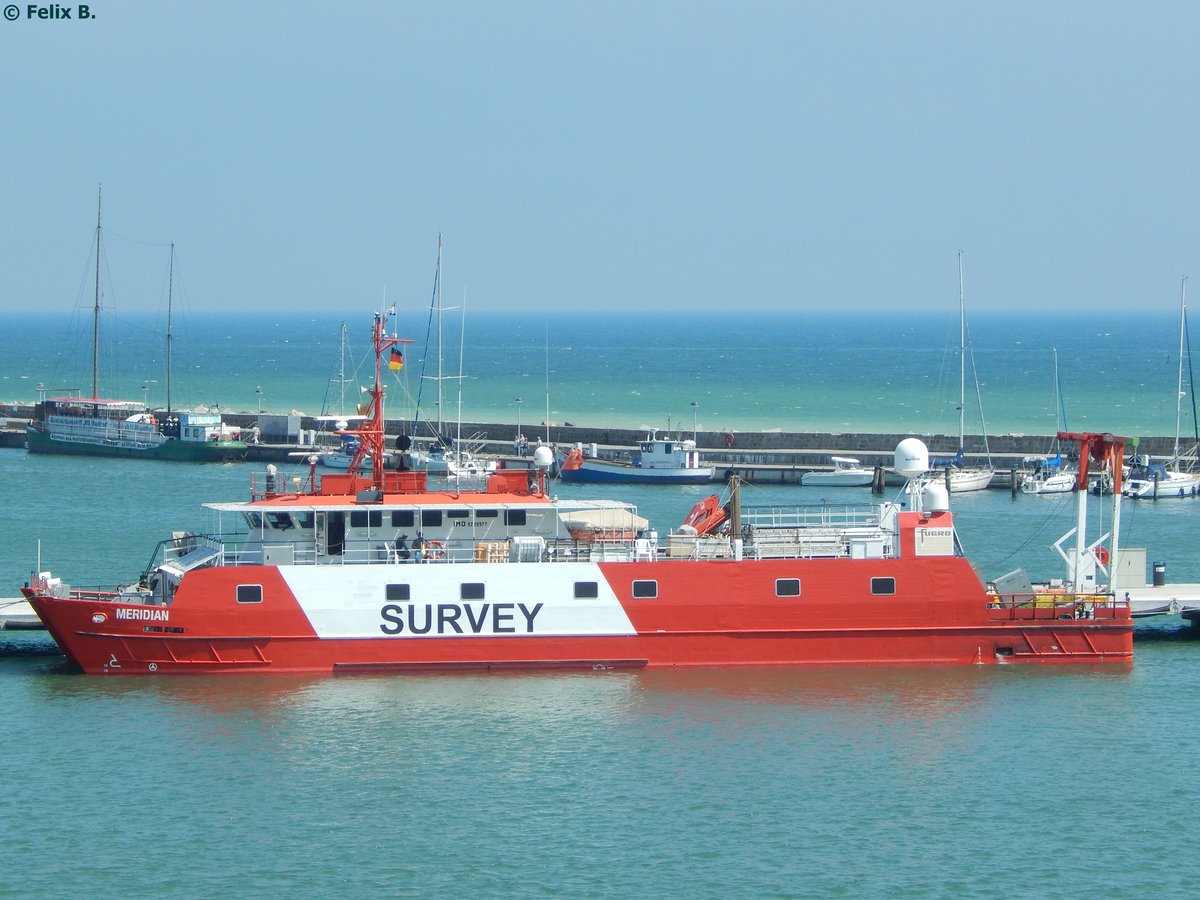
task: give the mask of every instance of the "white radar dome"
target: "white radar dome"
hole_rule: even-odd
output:
[[[949,494],[944,484],[939,482],[931,482],[924,487],[922,494],[923,509],[930,512],[944,512],[949,510]]]
[[[550,448],[543,445],[536,448],[533,455],[534,464],[539,468],[549,469],[554,461],[554,456],[553,452]]]
[[[908,438],[901,441],[897,446],[894,453],[894,468],[900,474],[906,477],[912,477],[920,475],[929,470],[929,451],[923,442],[915,438]]]

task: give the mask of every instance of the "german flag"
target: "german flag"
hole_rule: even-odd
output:
[[[391,348],[388,365],[390,370],[394,371],[398,371],[402,369],[404,365],[404,360],[402,352],[397,348]]]

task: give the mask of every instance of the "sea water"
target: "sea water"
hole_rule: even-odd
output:
[[[1139,623],[1134,665],[828,668],[424,676],[96,678],[71,675],[44,633],[0,635],[0,714],[6,755],[4,896],[610,896],[1191,897],[1200,889],[1189,856],[1200,797],[1182,752],[1200,742],[1194,699],[1200,686],[1200,643],[1177,617]],[[641,417],[625,395],[676,398],[658,407],[691,424],[690,396],[703,385],[698,418],[736,394],[745,427],[795,427],[783,403],[823,410],[875,388],[911,406],[848,416],[857,430],[889,424],[927,407],[925,369],[944,368],[957,404],[958,363],[916,346],[922,365],[890,362],[904,353],[882,331],[838,332],[842,350],[817,337],[779,337],[780,348],[723,357],[741,325],[717,335],[667,327],[661,333],[613,338],[613,328],[549,342],[563,381],[593,391],[580,416]],[[173,529],[208,530],[214,521],[200,503],[247,498],[250,463],[201,465],[42,456],[0,449],[0,576],[10,597],[32,569],[48,568],[78,587],[133,580]],[[1017,496],[991,491],[952,497],[963,544],[985,578],[1022,566],[1040,578],[1063,574],[1051,543],[1075,524],[1072,498]],[[213,391],[261,383],[266,398],[295,389],[295,406],[326,389],[338,324],[333,320],[274,335],[323,335],[318,351],[291,345],[271,356],[252,327],[232,332]],[[1196,521],[1200,500],[1125,503],[1121,540],[1166,563],[1169,581],[1200,581]],[[1121,347],[1159,344],[1134,329],[1096,355],[1094,380],[1068,396],[1103,412],[1091,389],[1155,377],[1136,405],[1150,409],[1159,378],[1166,378],[1170,427],[1148,412],[1147,433],[1173,432],[1175,367],[1167,322],[1160,354],[1137,361]],[[543,382],[541,326],[497,328],[473,353],[507,380],[493,407],[496,414]],[[556,494],[629,498],[660,532],[673,528],[712,487],[555,485]],[[1019,410],[1023,377],[1049,423],[1053,413],[1051,354],[1009,348],[1011,369],[988,392]],[[749,486],[742,501],[760,505],[870,502],[866,490]],[[52,377],[13,363],[13,342],[4,342],[6,382]],[[827,390],[797,392],[796,366],[827,379]],[[1109,527],[1107,504],[1092,498],[1089,528],[1096,537]],[[889,394],[882,379],[915,380]]]
[[[532,435],[544,424],[668,430],[958,433],[960,398],[965,380],[964,426],[969,433],[1054,434],[1065,423],[1070,429],[1159,436],[1182,434],[1195,435],[1189,356],[1184,364],[1185,402],[1176,403],[1180,369],[1178,315],[1171,313],[983,314],[973,317],[964,368],[957,313],[687,314],[444,314],[440,366],[436,324],[424,310],[402,310],[388,327],[412,341],[400,372],[386,371],[389,418],[477,422],[521,422]],[[245,412],[353,413],[374,373],[370,349],[371,310],[354,315],[299,313],[196,316],[174,326],[171,406]],[[0,316],[0,404],[34,401],[42,390],[92,389],[91,316],[60,323],[58,316]],[[103,319],[98,394],[166,406],[165,324],[151,315]]]

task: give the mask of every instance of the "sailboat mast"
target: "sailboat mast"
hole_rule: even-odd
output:
[[[1177,392],[1176,430],[1173,457],[1178,461],[1179,453],[1181,415],[1183,392],[1183,360],[1185,349],[1186,327],[1186,287],[1188,278],[1184,276],[1181,283],[1181,295],[1180,328]]]
[[[1057,422],[1061,431],[1070,431],[1066,419],[1065,404],[1063,398],[1059,374],[1059,360],[1056,346],[1052,348],[1054,363],[1054,383],[1056,414]]]
[[[339,366],[339,405],[338,412],[339,416],[344,416],[345,398],[345,356],[347,329],[347,323],[341,323],[339,342],[339,355],[340,359]]]
[[[441,291],[442,277],[441,273],[442,239],[440,232],[438,238],[437,267],[436,311],[437,325],[437,360],[438,364],[437,377],[437,434],[440,441],[443,431],[443,330],[442,325],[443,319],[442,296]]]
[[[172,317],[173,281],[174,247],[173,241],[170,246],[170,255],[167,324],[166,349],[166,408],[168,415],[172,409],[172,364],[173,342]]]
[[[964,449],[965,417],[965,357],[966,353],[965,336],[965,298],[963,272],[962,251],[958,251],[958,257],[960,308],[960,400],[958,408],[959,416],[959,452],[962,453]]]
[[[101,244],[101,210],[102,184],[98,188],[96,239],[96,261],[94,307],[93,312],[93,345],[92,364],[93,384],[92,399],[98,399],[98,368],[99,346],[100,306],[100,266]]]
[[[465,351],[465,324],[466,292],[464,288],[460,326],[460,350],[456,415],[457,419],[454,458],[456,464],[461,464],[463,459],[461,431],[462,427],[462,400],[463,366]]]

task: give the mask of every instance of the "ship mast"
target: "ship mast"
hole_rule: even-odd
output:
[[[93,383],[92,400],[98,400],[99,341],[100,311],[100,266],[101,244],[101,210],[102,184],[98,188],[96,240],[96,261],[94,307],[93,312],[93,344],[92,365]]]
[[[374,381],[368,392],[371,398],[367,418],[359,428],[338,433],[356,435],[360,441],[349,466],[350,473],[358,473],[366,457],[371,457],[371,476],[373,487],[383,490],[384,482],[385,448],[384,388],[382,382],[383,354],[400,343],[413,343],[410,339],[385,336],[385,314],[395,315],[393,308],[386,313],[375,313],[372,335],[375,360]]]

